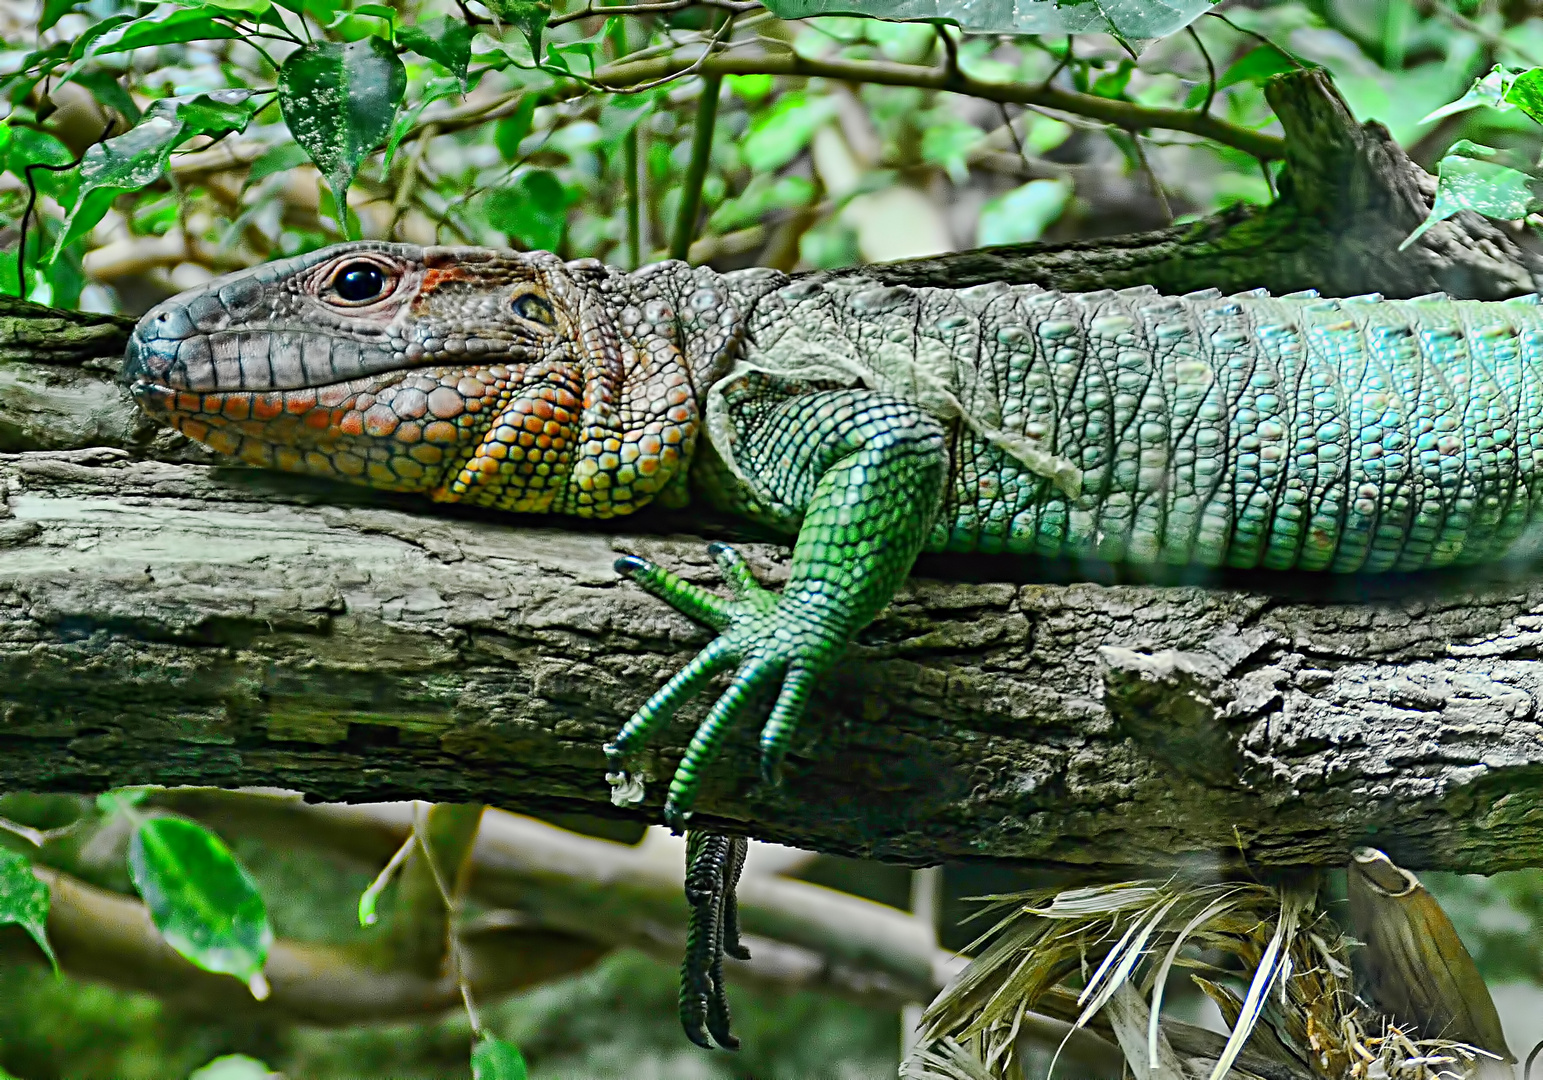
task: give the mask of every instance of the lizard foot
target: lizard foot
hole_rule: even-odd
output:
[[[758,584],[744,558],[730,546],[716,542],[710,546],[736,598],[723,599],[646,560],[627,555],[617,561],[615,569],[693,619],[720,631],[720,635],[652,696],[628,721],[606,751],[617,777],[625,777],[625,762],[656,726],[664,723],[717,673],[737,664],[734,678],[698,728],[672,780],[664,811],[665,822],[678,831],[683,830],[699,785],[699,771],[712,759],[731,723],[748,708],[758,693],[780,682],[780,691],[761,733],[761,767],[763,778],[774,780],[818,675],[838,657],[848,637],[822,606],[804,597],[779,596]]]
[[[723,970],[724,955],[749,960],[749,951],[740,943],[736,891],[748,847],[746,839],[691,830],[687,835],[687,868],[685,892],[691,908],[686,953],[681,972],[679,1015],[686,1034],[695,1044],[711,1050],[714,1043],[727,1050],[737,1050],[741,1042],[731,1033]]]

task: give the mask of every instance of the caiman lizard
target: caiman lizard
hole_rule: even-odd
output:
[[[816,681],[888,602],[921,551],[1001,553],[1139,563],[1362,573],[1415,570],[1493,560],[1514,547],[1536,515],[1543,444],[1543,318],[1535,295],[1504,302],[1215,293],[1165,297],[1148,288],[1075,294],[1002,283],[959,289],[889,287],[861,277],[792,277],[765,269],[722,274],[672,261],[628,272],[545,254],[360,241],[237,272],[169,299],[145,315],[132,337],[121,378],[143,409],[192,438],[247,463],[499,509],[607,518],[696,496],[795,538],[788,584],[779,595],[763,589],[731,546],[712,545],[734,599],[724,599],[637,557],[620,558],[617,570],[720,635],[641,706],[607,747],[619,798],[642,797],[628,769],[647,736],[722,671],[734,673],[696,732],[669,786],[665,822],[685,828],[700,777],[730,725],[773,698],[761,735],[763,776],[773,778]],[[734,1047],[722,991],[722,955],[741,955],[733,898],[744,842],[692,831],[686,889],[693,909],[682,991],[682,1022],[694,1042]]]

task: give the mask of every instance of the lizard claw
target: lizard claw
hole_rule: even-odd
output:
[[[735,596],[728,601],[646,560],[629,555],[617,560],[616,569],[693,619],[719,630],[721,634],[639,708],[605,749],[613,769],[624,774],[626,762],[654,728],[666,722],[717,674],[735,666],[733,679],[699,725],[673,777],[664,810],[664,821],[677,831],[684,829],[698,789],[700,771],[712,760],[732,723],[764,692],[779,686],[777,698],[761,734],[761,775],[774,781],[818,675],[834,660],[846,642],[842,632],[825,624],[802,600],[781,597],[759,585],[745,559],[730,545],[715,543],[709,546]]]
[[[750,952],[740,943],[736,890],[748,847],[745,839],[695,831],[687,834],[686,898],[691,907],[686,954],[681,971],[679,1011],[683,1028],[691,1041],[708,1050],[715,1044],[727,1050],[737,1050],[741,1042],[732,1034],[723,973],[724,955],[747,960]]]

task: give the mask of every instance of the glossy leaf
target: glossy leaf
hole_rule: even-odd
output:
[[[64,15],[72,11],[83,0],[44,0],[43,6],[37,29],[40,34],[54,27]]]
[[[505,188],[491,192],[485,198],[485,213],[490,224],[529,250],[555,250],[561,242],[572,197],[554,173],[546,170],[531,170],[521,174],[513,184]]]
[[[1497,160],[1499,152],[1491,148],[1477,145],[1467,140],[1459,140],[1439,163],[1437,189],[1430,215],[1400,244],[1400,250],[1405,249],[1436,224],[1464,210],[1471,210],[1499,220],[1519,220],[1543,206],[1538,196],[1543,187],[1535,176]]]
[[[406,69],[390,44],[374,36],[346,44],[329,42],[309,44],[295,51],[280,68],[278,86],[280,108],[292,134],[325,176],[339,211],[340,225],[352,236],[346,212],[347,193],[364,158],[389,137],[406,85]]]
[[[153,817],[142,822],[131,839],[128,857],[129,875],[166,942],[186,959],[204,970],[232,975],[245,982],[260,1001],[269,990],[262,973],[273,938],[266,907],[255,883],[219,838],[197,823],[174,817]]]
[[[199,135],[215,136],[243,130],[256,110],[252,90],[228,90],[163,99],[154,103],[136,126],[124,134],[94,145],[85,152],[79,167],[80,187],[48,262],[56,260],[63,249],[90,231],[102,218],[116,196],[123,191],[138,190],[156,181],[165,171],[171,151],[182,142]]]
[[[1497,64],[1490,72],[1474,81],[1470,88],[1462,97],[1427,114],[1420,122],[1424,124],[1477,107],[1486,106],[1502,111],[1510,111],[1518,106],[1506,100],[1511,84],[1521,72],[1517,69]]]
[[[864,16],[899,21],[927,20],[953,23],[973,33],[1056,34],[1106,32],[1131,43],[1165,36],[1182,29],[1215,5],[1209,0],[770,0],[766,6],[781,19],[798,19],[835,14]]]
[[[24,856],[8,849],[0,848],[0,925],[11,924],[20,926],[28,933],[57,968],[57,961],[46,934],[46,927],[50,906],[50,895],[48,886],[34,875],[29,860]]]
[[[65,205],[72,203],[79,185],[77,170],[26,169],[30,165],[68,166],[75,160],[68,148],[55,136],[32,127],[7,125],[12,135],[6,164],[9,171],[25,181],[30,173],[32,181],[38,191]]]
[[[113,27],[90,44],[84,55],[103,55],[128,51],[143,47],[183,43],[191,41],[240,37],[238,31],[226,23],[220,22],[206,11],[168,3],[159,5],[148,14]]]
[[[1505,92],[1504,101],[1520,109],[1536,122],[1543,123],[1543,69],[1533,68],[1517,76]]]
[[[464,20],[443,16],[422,22],[414,26],[400,28],[396,36],[401,46],[442,65],[459,79],[464,92],[471,57],[472,29]]]
[[[514,26],[524,35],[529,44],[531,54],[538,64],[542,61],[542,43],[544,32],[551,14],[551,4],[545,0],[489,0],[487,5],[498,19]]]
[[[485,1034],[472,1049],[471,1064],[473,1080],[527,1080],[528,1073],[526,1064],[518,1048],[512,1044]]]
[[[253,15],[260,15],[273,8],[272,0],[197,0],[200,6]]]

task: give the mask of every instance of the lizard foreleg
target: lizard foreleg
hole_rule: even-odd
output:
[[[942,496],[948,468],[944,437],[939,424],[916,406],[876,392],[843,390],[807,394],[747,409],[735,417],[750,450],[738,458],[750,488],[726,484],[719,488],[745,504],[730,508],[782,520],[801,519],[787,586],[779,596],[759,586],[739,553],[722,543],[711,546],[735,597],[727,601],[647,561],[628,556],[616,568],[682,612],[721,634],[638,710],[606,750],[623,783],[627,758],[717,673],[737,665],[733,679],[700,724],[671,782],[663,816],[673,828],[683,829],[698,789],[701,769],[710,762],[730,724],[746,711],[759,692],[781,684],[761,737],[761,774],[771,780],[788,748],[816,678],[835,664],[851,639],[887,605],[926,540]],[[739,956],[734,887],[743,853],[731,847],[740,842],[694,830],[688,841],[688,897],[694,913],[682,977],[681,1016],[688,1035],[705,1046],[704,1025],[718,1044],[733,1049],[720,971],[724,952]]]

